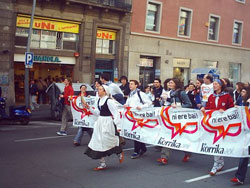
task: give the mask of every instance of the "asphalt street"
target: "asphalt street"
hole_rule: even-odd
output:
[[[221,188],[236,187],[230,181],[235,172],[235,168],[238,164],[238,159],[234,158],[225,158],[225,165],[224,170],[213,177],[209,177],[208,173],[213,163],[213,157],[204,155],[193,154],[188,163],[183,163],[182,160],[184,153],[180,151],[172,151],[168,165],[157,164],[156,159],[160,156],[160,152],[156,150],[153,146],[148,146],[148,151],[141,158],[135,159],[130,159],[130,156],[133,152],[133,142],[128,140],[125,149],[125,163],[119,164],[118,158],[114,155],[107,158],[108,169],[104,171],[92,171],[98,165],[98,161],[89,158],[83,154],[89,141],[89,135],[84,135],[81,146],[77,147],[73,146],[73,139],[77,129],[71,127],[69,130],[69,135],[64,137],[55,135],[60,126],[60,122],[54,121],[31,121],[28,126],[14,125],[0,125],[0,188],[97,188],[161,188],[165,187],[170,188],[201,188]],[[250,188],[250,173],[249,171],[244,185],[240,186],[242,188]]]

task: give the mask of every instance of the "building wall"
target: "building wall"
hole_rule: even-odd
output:
[[[131,20],[131,31],[129,51],[129,78],[138,79],[141,77],[139,75],[140,69],[139,65],[141,56],[157,58],[156,67],[160,67],[160,77],[163,81],[167,78],[173,77],[174,73],[173,62],[175,58],[190,59],[190,66],[188,71],[189,75],[189,79],[195,79],[197,75],[191,73],[194,68],[205,67],[205,61],[217,61],[217,67],[221,72],[220,76],[221,78],[229,76],[229,63],[237,63],[241,64],[241,81],[249,81],[250,79],[248,67],[250,62],[250,15],[249,10],[250,6],[250,2],[248,1],[244,4],[234,1],[236,0],[226,1],[218,1],[214,0],[201,2],[199,0],[189,1],[183,1],[143,0],[141,1],[133,1],[133,12]],[[148,1],[153,2],[162,3],[161,27],[159,33],[147,31],[145,29],[147,6]],[[177,33],[178,29],[179,11],[180,7],[185,8],[192,9],[193,13],[192,19],[191,36],[190,37],[179,37]],[[214,14],[220,16],[220,20],[219,41],[208,41],[207,38],[208,30],[209,14]],[[243,28],[242,45],[236,45],[232,44],[232,37],[234,20],[238,20],[243,21]]]
[[[191,69],[204,66],[204,61],[218,61],[218,67],[221,72],[221,77],[228,77],[229,71],[229,63],[241,63],[241,80],[245,82],[249,82],[250,76],[248,67],[250,62],[250,54],[248,50],[235,49],[204,44],[200,44],[187,42],[177,41],[166,39],[152,37],[148,37],[135,35],[130,35],[130,49],[129,60],[130,64],[129,69],[129,79],[139,79],[139,66],[137,66],[140,61],[140,55],[155,57],[160,57],[160,65],[161,73],[160,78],[164,80],[173,76],[173,58],[191,59],[190,74],[190,78],[194,80],[196,78],[196,74],[191,74]]]
[[[95,68],[96,58],[110,58],[110,55],[104,55],[96,54],[96,36],[97,28],[105,28],[117,31],[117,35],[116,46],[117,50],[114,56],[115,62],[118,69],[118,76],[127,75],[128,71],[128,52],[130,25],[131,14],[127,11],[121,11],[110,8],[106,8],[101,6],[91,6],[86,4],[76,3],[65,3],[65,1],[56,1],[52,0],[48,1],[42,0],[38,0],[35,11],[35,16],[52,19],[58,19],[62,20],[75,21],[80,23],[79,43],[76,51],[68,50],[35,49],[30,49],[35,54],[53,56],[73,57],[76,59],[76,63],[73,69],[73,80],[79,80],[80,82],[93,83],[95,78]],[[14,44],[16,26],[16,19],[18,14],[31,15],[32,3],[28,0],[15,0],[17,1],[0,0],[0,11],[7,12],[4,14],[0,14],[1,23],[0,24],[0,40],[4,41],[8,40],[8,42],[1,43],[1,48],[8,48],[10,53],[2,54],[0,50],[1,58],[1,65],[3,64],[4,68],[0,72],[3,75],[8,77],[9,85],[3,90],[13,92],[12,102],[15,103],[14,76],[14,54],[25,54],[26,48],[22,47],[15,47]],[[74,54],[75,51],[79,52],[79,57],[75,57]]]
[[[3,97],[7,97],[8,99],[7,101],[9,105],[13,105],[14,91],[14,84],[13,61],[13,57],[14,35],[15,21],[14,23],[15,18],[13,13],[14,11],[14,4],[12,0],[0,0],[0,53],[0,85],[2,89],[2,95]]]
[[[221,17],[220,28],[219,44],[228,45],[232,45],[232,36],[233,26],[234,20],[244,21],[243,32],[243,42],[242,47],[246,48],[250,48],[250,32],[246,32],[250,30],[250,15],[249,10],[250,6],[250,2],[246,0],[245,4],[239,3],[234,0],[226,1],[227,0],[221,1],[216,0],[204,1],[197,0],[189,1],[182,1],[178,0],[174,1],[167,0],[149,0],[151,2],[162,2],[162,10],[161,29],[159,34],[152,33],[150,34],[182,39],[181,37],[177,37],[178,24],[179,14],[179,7],[187,8],[193,10],[192,28],[190,40],[198,41],[203,42],[207,42],[207,36],[208,28],[206,24],[209,20],[209,14],[217,15]],[[133,10],[131,26],[131,31],[141,33],[151,33],[146,31],[145,32],[146,9],[148,0],[139,0],[141,1],[133,1]]]

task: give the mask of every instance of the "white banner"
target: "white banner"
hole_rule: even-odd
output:
[[[210,110],[203,114],[200,110],[183,108],[161,107],[153,107],[138,111],[138,110],[127,108],[120,108],[122,125],[121,136],[130,139],[135,140],[149,144],[202,154],[236,157],[250,157],[250,110],[246,107],[242,107],[232,108],[222,113],[218,111]],[[82,108],[80,97],[74,97],[72,101],[73,125],[75,126],[92,127],[97,117],[92,114],[89,110]],[[88,103],[94,105],[95,101],[95,97],[85,98]]]

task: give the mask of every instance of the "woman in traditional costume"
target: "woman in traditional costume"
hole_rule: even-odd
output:
[[[97,108],[90,107],[90,111],[94,114],[99,116],[97,120],[94,125],[93,134],[91,139],[85,152],[86,155],[93,159],[100,159],[100,165],[93,170],[102,170],[106,169],[106,163],[104,157],[109,156],[113,154],[117,154],[119,158],[119,162],[122,163],[124,159],[124,154],[121,147],[119,143],[119,136],[118,131],[120,131],[120,115],[114,101],[110,97],[109,99],[110,93],[108,86],[103,85],[98,88],[98,92],[99,98],[97,102]]]

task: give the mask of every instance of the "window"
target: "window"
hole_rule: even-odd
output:
[[[185,36],[189,37],[191,36],[191,32],[192,16],[192,10],[182,8],[180,9],[179,18],[178,35],[179,36]]]
[[[242,38],[243,22],[239,21],[234,21],[233,32],[233,39],[232,43],[235,44],[241,44]]]
[[[210,14],[209,20],[208,35],[208,40],[213,41],[218,41],[219,37],[219,32],[220,22],[220,18],[219,16],[211,15]]]
[[[241,78],[240,79],[241,71],[241,64],[239,63],[230,63],[229,66],[229,77],[230,81],[233,83],[234,87],[238,81],[239,82]]]
[[[55,49],[72,50],[76,50],[77,44],[78,35],[73,33],[67,33],[52,31],[34,29],[32,30],[31,43],[31,48],[44,49]],[[26,47],[27,45],[28,35],[29,29],[27,28],[21,28],[17,27],[16,30],[15,46],[22,46]]]
[[[151,2],[149,2],[147,6],[146,24],[146,31],[160,32],[161,9],[161,3]]]
[[[241,3],[245,4],[245,0],[237,0],[235,1]]]
[[[100,39],[96,39],[96,53],[99,54],[115,54],[115,41],[113,40]]]

